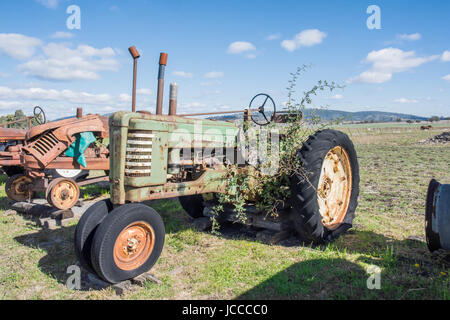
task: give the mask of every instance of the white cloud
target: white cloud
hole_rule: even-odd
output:
[[[281,46],[288,51],[292,52],[302,47],[310,47],[322,43],[327,34],[317,29],[308,29],[302,31],[294,36],[294,38],[290,40],[284,40],[281,42]]]
[[[392,73],[387,73],[372,71],[365,71],[358,76],[350,79],[348,82],[351,83],[357,82],[366,83],[378,83],[376,84],[383,83],[389,81],[392,77]]]
[[[412,34],[399,34],[397,35],[397,39],[409,41],[416,41],[421,39],[421,34],[419,33],[414,33]]]
[[[450,74],[447,75],[441,78],[444,80],[449,81],[450,81]],[[442,89],[441,93],[443,91]]]
[[[221,78],[225,75],[224,74],[223,72],[216,71],[212,71],[207,73],[203,76],[206,78],[213,79]]]
[[[358,76],[350,79],[348,82],[379,83],[383,83],[391,80],[393,74],[408,71],[425,63],[439,58],[439,56],[417,57],[414,51],[410,51],[406,52],[396,48],[386,48],[378,51],[373,51],[369,53],[365,60],[366,63],[371,63],[372,65],[371,69],[362,73]]]
[[[7,78],[11,76],[10,74],[2,72],[0,72],[0,78]]]
[[[20,34],[8,33],[10,34],[0,33],[0,54],[2,53],[7,55],[15,59],[21,60],[31,58],[34,54],[37,47],[42,45],[42,41],[36,38],[30,37]]]
[[[245,58],[248,59],[255,59],[257,57],[256,54],[251,54],[253,53],[245,55]]]
[[[234,42],[229,45],[227,52],[231,54],[240,54],[244,52],[257,50],[256,49],[256,48],[252,43],[243,41],[236,41],[238,42]]]
[[[21,103],[17,101],[4,101],[0,100],[0,110],[9,110],[17,108],[21,106]]]
[[[55,32],[51,37],[51,38],[56,39],[69,39],[74,37],[74,34],[69,32],[65,32],[59,31],[60,32]]]
[[[61,90],[38,88],[28,88],[12,89],[8,87],[0,87],[0,99],[7,100],[16,100],[18,99],[25,100],[56,101],[61,101],[73,103],[90,104],[109,104],[114,103],[115,99],[109,94],[97,94],[68,90]]]
[[[445,62],[446,62],[450,61],[450,51],[445,51],[442,55],[441,60]]]
[[[176,76],[182,77],[185,78],[191,78],[193,77],[193,73],[181,71],[174,71],[172,74]]]
[[[331,97],[331,98],[335,100],[342,100],[343,99],[343,95],[339,94],[337,94]]]
[[[141,88],[143,89],[138,89],[136,90],[137,94],[144,95],[150,95],[152,94],[151,90],[146,88]]]
[[[118,101],[125,102],[130,102],[132,101],[132,97],[128,94],[127,94],[124,93],[120,94],[118,98],[120,100]]]
[[[19,70],[24,72],[25,74],[48,80],[68,81],[77,79],[82,80],[95,80],[100,78],[99,71],[118,71],[118,62],[113,58],[116,54],[112,48],[108,47],[99,49],[86,45],[80,45],[74,49],[69,48],[66,44],[60,44],[50,43],[42,48],[44,54],[20,65]]]
[[[60,0],[36,0],[37,2],[46,7],[50,9],[56,9],[58,6]]]
[[[399,98],[397,99],[395,99],[394,102],[405,104],[414,104],[419,103],[419,101],[415,99]]]
[[[276,34],[272,34],[266,37],[266,40],[276,40],[280,38],[281,36],[282,35],[278,33]]]

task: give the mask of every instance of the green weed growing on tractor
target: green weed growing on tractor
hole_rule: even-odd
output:
[[[305,108],[313,103],[313,96],[317,96],[317,92],[327,90],[331,92],[336,89],[341,89],[345,87],[332,82],[320,80],[308,91],[303,92],[301,100],[297,101],[295,97],[297,79],[312,66],[304,65],[297,68],[296,72],[290,74],[291,78],[288,82],[287,92],[288,100],[286,104],[286,112],[282,129],[283,139],[280,139],[278,154],[270,154],[266,162],[259,167],[259,171],[252,170],[245,172],[239,171],[237,165],[231,164],[227,166],[227,176],[226,193],[217,194],[218,203],[212,208],[212,232],[216,233],[220,225],[216,218],[224,211],[224,206],[232,206],[236,214],[237,220],[244,224],[247,220],[245,205],[248,201],[248,196],[250,192],[252,197],[257,199],[256,206],[258,210],[276,218],[280,210],[286,207],[286,203],[291,195],[289,185],[291,176],[297,174],[307,181],[310,173],[306,172],[297,154],[303,143],[315,132],[339,123],[340,120],[329,121],[325,122],[314,112],[307,118],[303,117]],[[274,157],[278,157],[279,167],[277,173],[270,175],[263,175],[259,172],[272,166]],[[277,123],[272,122],[267,126],[269,130],[277,128]],[[243,131],[249,131],[249,123],[243,122]],[[245,135],[245,142],[248,146],[248,135]]]

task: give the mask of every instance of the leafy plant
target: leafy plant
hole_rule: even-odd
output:
[[[318,81],[309,91],[304,91],[300,100],[295,97],[297,81],[301,74],[307,70],[309,66],[304,65],[297,68],[296,72],[290,74],[292,78],[288,81],[287,94],[288,100],[285,107],[284,121],[282,125],[272,122],[268,127],[269,131],[280,128],[279,150],[278,154],[270,154],[265,163],[260,163],[256,170],[248,166],[244,169],[230,163],[227,167],[227,181],[225,193],[218,195],[218,203],[213,210],[213,233],[217,230],[219,225],[216,218],[224,209],[226,205],[233,206],[238,221],[245,223],[247,219],[245,205],[250,200],[254,201],[259,211],[265,212],[273,217],[277,217],[279,210],[285,207],[290,195],[289,181],[291,176],[298,175],[307,180],[309,173],[305,171],[297,154],[303,143],[315,132],[339,121],[323,122],[313,111],[308,118],[304,118],[304,109],[313,103],[313,99],[319,92],[327,90],[331,92],[337,88],[344,88],[334,82]],[[270,175],[261,173],[273,164],[273,157],[278,157],[278,171]],[[243,130],[248,131],[248,123],[244,122]],[[258,135],[258,142],[262,143],[263,135]],[[246,136],[246,143],[248,143],[248,136]]]

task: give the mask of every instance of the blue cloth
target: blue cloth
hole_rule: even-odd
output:
[[[72,143],[72,145],[66,150],[65,155],[71,157],[75,158],[79,164],[83,167],[87,167],[86,159],[84,155],[85,150],[89,147],[90,144],[96,141],[96,139],[93,133],[91,132],[83,132],[75,135],[76,139],[76,141]]]

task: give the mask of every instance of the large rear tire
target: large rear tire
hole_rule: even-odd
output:
[[[113,208],[113,205],[109,198],[95,203],[87,209],[80,219],[75,229],[74,242],[75,252],[79,260],[82,267],[91,272],[95,272],[92,266],[91,259],[91,248],[94,235],[98,227],[103,220]]]
[[[321,244],[337,237],[351,228],[357,206],[359,191],[359,169],[356,151],[352,142],[347,135],[339,131],[329,129],[316,132],[307,140],[297,154],[302,164],[305,175],[296,174],[291,179],[291,197],[292,209],[294,213],[293,217],[295,228],[302,240],[309,243]]]
[[[160,216],[154,209],[142,204],[125,204],[115,209],[108,214],[100,224],[94,235],[91,250],[91,260],[93,268],[100,277],[106,281],[112,283],[117,283],[137,276],[150,270],[157,261],[163,249],[165,238],[165,231],[163,222]]]
[[[29,186],[33,183],[33,179],[29,177],[24,174],[17,174],[8,178],[5,185],[5,191],[8,197],[12,200],[17,202],[21,202],[29,200],[33,195],[33,191],[29,190]]]

